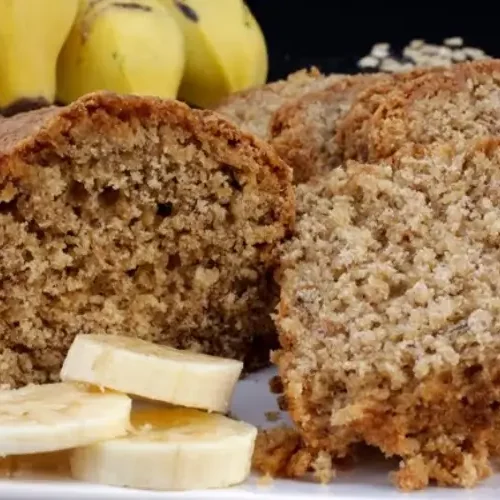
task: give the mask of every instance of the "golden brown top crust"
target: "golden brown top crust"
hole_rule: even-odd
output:
[[[346,76],[341,78],[322,90],[310,92],[296,99],[286,102],[272,116],[270,126],[271,143],[278,153],[292,168],[294,172],[294,183],[305,182],[313,176],[330,170],[341,163],[342,156],[336,140],[336,127],[338,122],[350,108],[352,101],[363,89],[380,81],[387,81],[391,78],[383,73],[366,75]]]
[[[58,113],[60,108],[53,106],[32,111],[20,113],[12,117],[6,119],[0,120],[0,155],[9,154],[12,149],[20,142],[35,133],[49,120]]]
[[[219,102],[216,106],[216,111],[226,106],[231,105],[232,102],[254,97],[257,92],[268,91],[275,93],[285,94],[291,90],[291,84],[298,85],[303,85],[311,82],[310,81],[325,76],[315,67],[308,69],[302,69],[291,74],[285,79],[275,81],[262,85],[262,86],[250,88],[242,91],[236,92]]]
[[[374,86],[361,93],[351,110],[339,125],[338,140],[344,151],[345,158],[352,158],[362,161],[376,161],[390,156],[399,149],[409,143],[429,144],[439,141],[452,141],[460,143],[479,136],[495,135],[500,133],[500,107],[498,103],[500,99],[500,60],[485,60],[459,64],[449,68],[442,68],[412,72],[403,78],[395,76],[394,80]]]
[[[292,74],[287,79],[274,82],[238,93],[233,94],[215,108],[217,112],[227,117],[239,126],[264,139],[268,137],[269,120],[273,112],[280,107],[283,103],[304,93],[325,87],[341,75],[334,75],[324,76],[314,67],[310,70],[302,70]]]
[[[108,92],[99,92],[85,96],[66,107],[52,107],[20,114],[0,122],[0,172],[4,173],[20,169],[15,158],[26,158],[50,144],[56,147],[59,140],[67,135],[73,124],[92,118],[100,124],[111,116],[121,120],[153,127],[167,124],[172,127],[179,127],[192,136],[203,149],[217,160],[238,169],[243,165],[247,168],[261,171],[260,176],[268,188],[276,191],[276,195],[282,195],[284,202],[281,217],[285,226],[289,226],[293,223],[294,213],[294,195],[291,183],[292,173],[290,169],[276,154],[270,146],[251,135],[243,132],[226,120],[213,112],[205,110],[195,110],[177,100],[164,100],[152,97],[124,96]],[[114,132],[109,130],[110,136]]]

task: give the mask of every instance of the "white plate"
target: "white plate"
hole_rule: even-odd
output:
[[[115,488],[44,478],[29,481],[17,479],[0,481],[0,498],[19,499],[49,498],[53,500],[99,499],[110,500],[130,499],[134,498],[176,500],[343,500],[389,500],[393,499],[438,500],[496,500],[500,491],[500,474],[489,479],[473,490],[431,488],[408,495],[398,492],[388,481],[389,464],[378,458],[371,463],[361,465],[350,471],[340,473],[331,484],[326,486],[303,481],[274,480],[270,486],[258,485],[256,477],[252,477],[246,484],[236,488],[198,492],[162,493]],[[240,382],[237,388],[232,407],[233,414],[258,426],[266,426],[282,424],[287,419],[286,415],[281,415],[282,419],[273,425],[266,421],[265,411],[278,411],[275,396],[269,392],[268,381],[274,372],[270,370],[265,370]]]

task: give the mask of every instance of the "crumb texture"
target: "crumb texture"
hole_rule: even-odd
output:
[[[280,277],[282,288],[277,321],[282,349],[274,358],[278,365],[289,410],[308,449],[326,451],[336,457],[348,456],[356,443],[363,442],[380,448],[385,455],[402,457],[401,469],[393,475],[398,486],[406,490],[419,489],[433,480],[442,485],[472,486],[489,474],[488,455],[497,440],[500,421],[500,264],[500,191],[500,139],[490,138],[472,143],[463,151],[462,145],[413,146],[395,155],[391,162],[374,165],[351,162],[314,181],[297,187],[297,233],[285,247]]]
[[[214,109],[243,129],[263,139],[269,139],[269,124],[272,114],[284,103],[306,93],[326,87],[339,77],[337,75],[323,76],[315,67],[310,70],[303,70],[290,74],[287,79],[274,82],[265,85],[231,95]]]
[[[277,262],[277,246],[292,227],[294,215],[290,169],[264,144],[243,133],[211,112],[192,110],[178,102],[101,93],[88,96],[66,108],[52,108],[24,114],[0,121],[0,383],[12,386],[56,380],[67,349],[76,333],[100,333],[130,335],[151,341],[244,360],[248,364],[266,361],[275,335],[269,314],[277,300],[272,275]]]
[[[432,144],[438,142],[451,142],[464,148],[469,140],[500,133],[500,60],[486,60],[459,64],[449,68],[435,68],[425,71],[418,77],[398,79],[376,85],[361,93],[349,112],[339,124],[339,143],[346,159],[350,158],[365,162],[374,162],[391,156],[398,150],[412,143],[421,144]]]
[[[281,426],[264,430],[260,430],[257,436],[252,462],[252,466],[255,471],[262,474],[264,478],[287,478],[292,479],[302,478],[311,472],[315,481],[325,484],[331,481],[336,476],[336,469],[331,454],[323,450],[316,450],[308,448],[297,430],[286,426]]]
[[[293,170],[294,179],[295,183],[305,182],[313,176],[327,172],[340,164],[343,156],[336,137],[337,133],[337,123],[349,110],[353,101],[362,90],[377,82],[389,78],[382,75],[358,75],[339,78],[325,89],[314,91],[310,91],[295,99],[290,99],[279,107],[271,117],[270,132],[270,143]]]

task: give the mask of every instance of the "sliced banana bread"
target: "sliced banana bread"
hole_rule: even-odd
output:
[[[151,98],[123,97],[107,93],[90,95],[65,108],[48,108],[0,121],[0,383],[17,386],[31,382],[56,380],[67,348],[76,333],[126,334],[156,342],[244,360],[249,364],[266,359],[276,333],[269,315],[276,302],[272,274],[277,261],[277,246],[291,229],[294,217],[294,199],[290,170],[277,156],[272,149],[211,112],[192,110],[182,103]]]
[[[360,95],[349,112],[338,125],[339,133],[338,141],[346,159],[353,158],[362,161],[374,161],[391,156],[396,151],[409,143],[430,144],[439,141],[449,141],[466,144],[468,140],[491,134],[500,134],[500,60],[485,60],[454,65],[449,69],[428,70],[419,78],[388,81],[371,87]]]
[[[401,468],[393,477],[402,489],[418,489],[435,480],[442,485],[472,486],[490,473],[487,444],[497,444],[500,419],[500,196],[500,139],[489,138],[471,146],[466,153],[451,145],[419,146],[393,158],[392,165],[348,164],[297,188],[297,212],[296,235],[286,246],[281,277],[282,292],[277,321],[282,349],[276,356],[288,408],[309,449],[325,450],[339,457],[349,454],[354,443],[364,442],[379,448],[388,456],[402,456]]]
[[[380,74],[341,77],[328,87],[321,90],[311,91],[295,99],[286,102],[276,110],[271,119],[270,126],[270,143],[293,170],[294,183],[304,182],[315,175],[326,172],[339,165],[343,157],[336,138],[337,123],[350,109],[352,103],[359,93],[369,86],[380,81],[390,80],[389,76]]]
[[[234,94],[218,105],[215,110],[229,119],[240,127],[263,139],[268,139],[269,123],[272,113],[288,100],[293,99],[305,93],[326,87],[339,77],[338,75],[323,76],[315,67],[310,70],[303,70],[290,74],[287,79],[274,82],[255,88]]]

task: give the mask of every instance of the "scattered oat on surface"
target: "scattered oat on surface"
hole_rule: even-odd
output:
[[[462,50],[464,54],[473,60],[479,60],[488,58],[488,57],[485,52],[481,49],[468,47],[464,47]]]
[[[390,50],[390,45],[389,43],[381,42],[383,43],[378,43],[373,46],[371,50],[370,55],[378,59],[382,59],[389,56]]]
[[[376,70],[389,73],[397,73],[405,71],[415,67],[435,67],[440,66],[447,67],[458,61],[475,60],[488,58],[487,54],[482,50],[478,48],[464,47],[462,38],[458,37],[451,37],[443,40],[442,45],[429,43],[421,39],[416,39],[409,42],[399,53],[386,43],[379,43],[374,45],[369,54],[359,59],[358,63],[358,67],[363,70]]]
[[[447,46],[452,47],[459,47],[463,46],[463,39],[460,37],[450,37],[445,39],[444,39],[443,43]]]
[[[358,66],[363,69],[374,69],[378,67],[379,63],[379,59],[373,56],[369,55],[364,57],[358,61]]]

